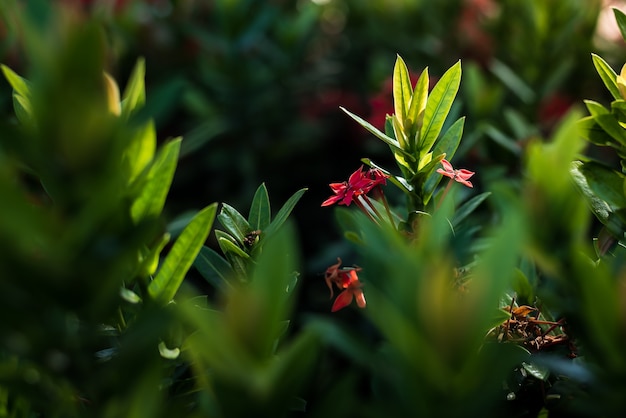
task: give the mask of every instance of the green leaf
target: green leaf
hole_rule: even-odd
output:
[[[395,115],[398,120],[400,127],[404,132],[408,131],[409,126],[407,126],[407,116],[412,94],[412,88],[407,66],[402,58],[398,54],[397,57],[393,73],[393,87],[394,109]],[[406,148],[406,145],[399,139],[401,148]]]
[[[414,152],[419,140],[418,134],[423,122],[428,96],[429,81],[428,66],[422,72],[415,86],[407,116],[407,119],[412,120],[412,130],[409,132],[410,136],[409,141],[411,141],[410,148],[412,152]]]
[[[248,218],[249,225],[254,230],[259,230],[263,231],[270,223],[271,219],[271,211],[269,198],[266,186],[263,182],[257,189],[253,198]]]
[[[215,216],[218,204],[214,203],[205,208],[197,214],[183,231],[174,244],[159,269],[155,278],[148,286],[148,293],[153,300],[164,304],[173,299],[179,288],[185,276],[206,240],[211,229]]]
[[[122,97],[122,115],[126,117],[130,116],[133,112],[144,105],[145,101],[145,61],[143,58],[139,58],[136,63],[128,82]]]
[[[270,235],[278,230],[283,224],[285,222],[295,206],[302,196],[309,188],[304,188],[299,190],[290,197],[281,208],[274,218],[271,223],[264,232],[265,235]]]
[[[625,14],[620,10],[616,8],[613,8],[614,15],[623,39],[626,40],[626,14]]]
[[[133,203],[131,209],[131,216],[134,222],[136,223],[145,218],[151,216],[156,217],[162,212],[165,202],[176,168],[181,139],[177,138],[165,145],[160,151],[155,159],[150,166],[136,182],[142,186],[136,199]]]
[[[534,377],[538,379],[543,381],[547,381],[550,373],[548,369],[545,367],[540,366],[534,363],[530,363],[522,362],[522,367],[530,374]]]
[[[601,164],[594,162],[588,162],[578,166],[578,170],[585,178],[590,188],[597,197],[608,203],[610,207],[614,210],[626,208],[626,198],[624,195],[624,175]]]
[[[492,60],[490,68],[491,72],[512,92],[517,95],[520,99],[526,103],[531,103],[535,97],[534,91],[509,67],[499,60]]]
[[[387,144],[395,151],[397,151],[403,155],[407,160],[414,162],[416,158],[401,148],[400,144],[394,139],[388,136],[376,128],[368,122],[344,108],[341,107],[339,108],[343,111],[356,121],[362,126],[379,139]]]
[[[429,97],[424,114],[424,119],[420,134],[420,143],[418,147],[419,154],[424,154],[428,153],[438,137],[458,91],[460,85],[461,73],[461,63],[459,61],[448,70],[447,70],[433,89]]]
[[[463,134],[465,117],[464,117],[457,120],[435,144],[433,154],[438,163],[444,158],[448,160],[452,159],[458,147]],[[443,177],[433,171],[429,176],[424,186],[424,204],[427,204],[442,178]]]
[[[20,76],[11,69],[4,64],[0,64],[0,67],[5,77],[15,92],[17,94],[29,100],[30,100],[31,96],[31,87],[29,82],[25,79]]]
[[[224,253],[224,254],[228,255],[230,253],[242,258],[247,259],[251,257],[247,253],[234,243],[231,239],[223,237],[218,237],[218,244]]]
[[[234,237],[239,244],[243,245],[246,235],[252,230],[247,220],[233,207],[225,203],[223,203],[218,219],[223,227]]]
[[[588,116],[580,119],[577,123],[581,136],[583,137],[593,144],[600,146],[609,146],[620,147],[620,145],[614,141],[608,133],[602,129],[593,116]]]
[[[230,280],[234,278],[235,274],[230,264],[215,251],[207,246],[203,246],[193,264],[193,265],[207,282],[215,287],[223,290],[231,287]]]
[[[614,70],[610,67],[606,61],[596,54],[592,54],[593,63],[603,82],[611,94],[615,99],[622,99],[617,83],[616,79],[617,75]]]
[[[32,106],[30,100],[24,96],[14,93],[12,97],[13,97],[13,105],[16,116],[20,123],[26,126],[30,126],[34,123],[32,112]]]
[[[584,100],[584,102],[590,114],[591,115],[595,117],[599,115],[609,114],[610,113],[608,109],[607,109],[601,104],[595,101],[591,100]]]
[[[157,144],[156,137],[155,123],[151,120],[135,130],[125,151],[124,156],[128,162],[129,166],[129,182],[132,182],[145,168],[153,160]]]
[[[626,146],[626,131],[618,122],[613,115],[609,114],[605,114],[601,115],[594,116],[595,120],[598,124],[608,135],[619,143],[623,146]]]
[[[456,211],[451,221],[453,226],[455,228],[469,215],[488,197],[491,195],[491,192],[484,192],[472,198],[466,202],[460,207]]]
[[[393,174],[384,168],[376,164],[368,158],[362,158],[361,161],[365,164],[371,167],[379,170],[385,174],[389,176],[389,180],[401,190],[405,193],[409,193],[414,189],[405,178],[393,175]]]
[[[614,224],[611,219],[612,210],[606,201],[600,198],[591,187],[588,182],[586,177],[581,170],[582,162],[578,161],[574,161],[570,170],[574,183],[585,197],[589,206],[594,214],[602,224],[606,225],[609,230],[614,234],[621,235],[622,223]]]

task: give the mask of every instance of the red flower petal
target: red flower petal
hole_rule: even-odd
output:
[[[347,306],[352,302],[353,296],[353,292],[349,290],[351,289],[346,289],[338,295],[331,309],[331,312],[335,312],[346,307]]]

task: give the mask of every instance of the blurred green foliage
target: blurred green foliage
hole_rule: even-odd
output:
[[[6,0],[0,7],[0,54],[5,82],[0,83],[0,316],[0,416],[146,416],[463,416],[621,416],[626,369],[624,268],[623,75],[613,70],[624,46],[593,43],[601,1],[395,1],[109,0],[49,2]],[[364,155],[394,175],[392,184],[411,184],[412,190],[389,191],[390,204],[403,220],[420,211],[419,221],[408,235],[347,209],[336,211],[338,228],[350,241],[331,234],[334,220],[318,209],[330,183],[346,176]],[[346,309],[331,317],[318,313],[330,308],[320,274],[338,255],[358,262],[368,307],[362,311]],[[476,195],[455,189],[442,194],[435,171],[443,154],[476,171]],[[429,96],[437,133],[421,144],[410,119],[413,83],[428,65],[430,80],[422,78],[415,97]],[[338,108],[345,107],[382,141],[375,142]],[[565,110],[587,98],[588,118]],[[267,189],[283,206],[273,214]],[[396,53],[407,59],[393,73]],[[394,82],[403,85],[394,107]],[[616,11],[618,27],[624,32],[626,20]],[[399,152],[401,137],[413,144]],[[286,220],[297,205],[295,224]],[[229,204],[206,204],[218,198]],[[121,90],[115,80],[128,80]]]

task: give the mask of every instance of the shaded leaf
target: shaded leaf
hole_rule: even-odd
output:
[[[223,290],[231,287],[230,280],[235,277],[235,273],[229,263],[215,251],[207,246],[203,246],[198,255],[194,261],[193,265],[207,282],[215,287]]]
[[[233,207],[225,203],[223,203],[218,219],[223,227],[236,239],[239,244],[243,245],[246,235],[252,230],[247,220]]]
[[[270,223],[271,219],[271,211],[269,198],[266,186],[263,182],[257,189],[253,198],[248,218],[248,222],[251,229],[263,231]]]
[[[278,230],[283,224],[291,213],[293,209],[302,196],[309,188],[302,188],[292,195],[285,203],[281,208],[274,218],[271,223],[264,232],[265,235],[270,235]]]
[[[614,15],[623,39],[626,40],[626,14],[620,10],[616,8],[613,8]]]
[[[451,221],[453,226],[455,228],[469,215],[488,197],[491,195],[491,192],[484,192],[470,199],[457,209]]]

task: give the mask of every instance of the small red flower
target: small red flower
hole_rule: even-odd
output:
[[[340,289],[344,289],[337,297],[330,311],[335,312],[347,306],[356,298],[357,305],[361,308],[366,308],[366,301],[362,289],[362,285],[358,279],[357,272],[361,270],[359,267],[349,268],[340,268],[342,261],[338,257],[338,263],[331,266],[326,270],[325,279],[326,283],[330,290],[332,299],[333,295],[333,283]]]
[[[476,173],[465,169],[458,170],[453,168],[453,167],[446,159],[442,159],[441,162],[443,169],[437,169],[437,173],[439,173],[452,179],[468,187],[473,188],[472,184],[469,179]]]
[[[356,197],[366,194],[378,185],[385,185],[387,176],[380,169],[371,169],[364,172],[362,166],[351,174],[347,182],[337,183],[332,183],[329,185],[334,195],[323,202],[321,206],[328,206],[336,203],[340,205],[344,205],[349,206]]]

